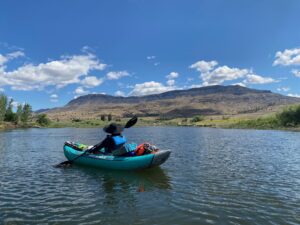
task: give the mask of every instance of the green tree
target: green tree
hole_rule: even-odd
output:
[[[286,109],[280,113],[276,115],[278,121],[280,125],[285,126],[296,126],[300,124],[300,105],[296,106],[290,107]]]
[[[105,121],[105,115],[101,115],[100,117],[101,121]]]
[[[112,115],[110,113],[108,116],[108,121],[111,121],[112,119]]]
[[[37,123],[41,125],[41,126],[45,126],[49,125],[51,121],[50,120],[47,116],[46,114],[39,114],[37,117]]]
[[[16,114],[16,122],[19,123],[21,119],[23,108],[21,104],[18,104]]]
[[[4,120],[7,106],[7,97],[3,94],[1,94],[0,97],[0,122]]]
[[[26,124],[31,119],[32,115],[32,110],[31,106],[27,103],[25,103],[23,107],[21,117],[21,121]]]

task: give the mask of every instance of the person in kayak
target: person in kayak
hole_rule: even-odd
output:
[[[100,150],[103,148],[104,148],[105,152],[103,153],[108,154],[112,153],[112,152],[122,148],[125,144],[127,142],[126,138],[122,135],[122,130],[123,132],[124,128],[122,125],[114,123],[111,123],[103,128],[103,131],[107,133],[109,133],[108,134],[105,139],[101,142],[95,145],[91,148],[88,151],[91,153],[97,154],[102,153]]]

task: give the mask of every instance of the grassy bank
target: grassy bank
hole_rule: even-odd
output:
[[[201,121],[193,122],[193,118],[189,118],[181,119],[183,118],[178,118],[167,120],[162,120],[158,118],[151,117],[143,118],[139,118],[139,122],[136,124],[136,127],[149,126],[193,126],[202,127],[225,128],[256,129],[269,129],[292,130],[300,130],[300,126],[288,127],[279,125],[275,116],[265,116],[267,117],[262,117],[250,119],[246,117],[230,117],[232,118],[224,117],[210,117],[206,118]],[[95,120],[84,120],[76,122],[72,121],[67,121],[53,122],[47,127],[52,128],[74,127],[75,128],[96,128],[103,127],[109,123],[111,123],[107,121]],[[110,121],[125,124],[128,119],[127,118],[120,121]]]
[[[230,128],[247,129],[268,129],[287,130],[300,131],[300,126],[283,126],[279,124],[275,116],[266,116],[262,117],[250,119],[246,117],[222,117],[209,117],[197,122],[193,122],[193,118],[178,118],[167,120],[162,120],[158,118],[149,117],[147,118],[139,118],[139,122],[135,125],[136,127],[151,126],[189,126],[202,127],[223,128],[232,129]],[[0,130],[6,129],[29,128],[63,128],[67,127],[80,128],[100,128],[106,125],[111,122],[115,122],[125,124],[128,120],[127,118],[120,121],[110,121],[92,120],[70,121],[66,121],[52,122],[46,126],[40,126],[39,124],[33,123],[25,125],[17,125],[10,123],[0,124]]]
[[[41,126],[35,123],[21,124],[17,124],[10,122],[1,122],[0,125],[0,130],[18,129],[27,128],[34,128],[41,127]]]
[[[300,131],[300,106],[292,106],[276,114],[272,114],[255,116],[253,114],[245,115],[227,115],[205,116],[196,116],[188,118],[177,118],[169,119],[157,117],[140,117],[139,121],[136,125],[137,127],[142,126],[194,126],[203,127],[226,128],[255,129],[270,129],[287,130]],[[38,119],[30,123],[17,125],[12,123],[5,122],[0,124],[0,129],[8,129],[21,128],[36,127],[59,128],[69,127],[80,128],[98,128],[103,127],[111,122],[124,124],[131,118],[123,118],[116,121],[112,120],[111,121],[105,120],[105,121],[98,119],[75,119],[62,121],[51,121],[45,117],[39,116],[41,120]]]

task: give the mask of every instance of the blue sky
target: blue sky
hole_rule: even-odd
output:
[[[300,15],[300,1],[294,0],[262,0],[258,1],[248,0],[243,1],[237,0],[199,0],[195,1],[161,0],[85,0],[19,1],[0,1],[0,91],[11,97],[18,103],[28,102],[36,109],[62,106],[75,97],[89,93],[103,93],[113,95],[142,95],[172,90],[218,84],[226,85],[239,84],[252,88],[265,89],[286,95],[300,96],[300,31],[299,27]]]

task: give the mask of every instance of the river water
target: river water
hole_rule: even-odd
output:
[[[148,127],[146,128],[132,128],[125,131],[127,139],[140,143],[146,141],[153,143],[162,149],[171,149],[172,153],[167,162],[158,168],[135,172],[110,171],[76,166],[65,169],[54,168],[53,165],[65,160],[62,149],[64,141],[69,140],[90,144],[95,144],[105,137],[101,129],[76,129],[72,128],[56,129],[31,129],[0,132],[0,224],[173,224],[300,224],[300,133],[275,131],[236,130],[184,127]]]

